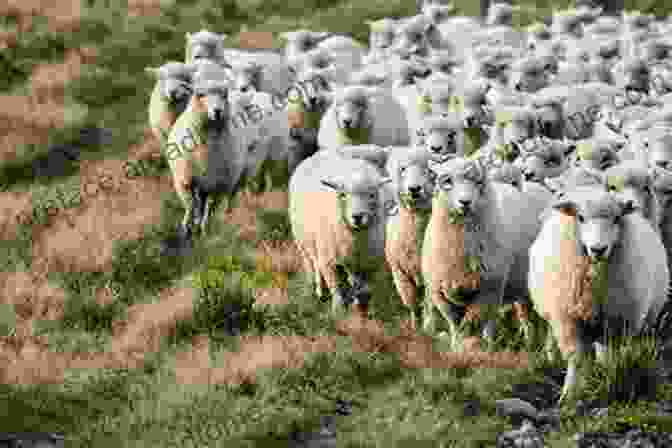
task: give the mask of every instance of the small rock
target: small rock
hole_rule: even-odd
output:
[[[511,417],[514,425],[520,424],[525,417],[535,422],[538,417],[538,410],[533,406],[527,402],[516,398],[512,398],[510,399],[496,400],[496,410],[498,415]]]
[[[511,448],[515,447],[534,448],[545,448],[543,436],[535,427],[532,421],[526,419],[523,423],[520,429],[505,432],[498,435],[496,441],[496,448]]]

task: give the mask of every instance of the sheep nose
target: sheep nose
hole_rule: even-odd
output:
[[[602,256],[606,253],[607,247],[606,245],[595,245],[590,247],[590,252],[591,250],[592,255],[599,257]]]
[[[352,124],[352,120],[350,119],[344,119],[343,122],[345,127],[350,127]]]
[[[470,128],[475,127],[475,118],[470,116],[470,117],[465,118],[465,121],[466,127]]]
[[[526,181],[531,181],[534,177],[534,173],[530,171],[526,171],[524,174],[524,177]]]
[[[419,196],[421,192],[421,186],[412,186],[408,188],[408,189],[412,197],[419,197]]]
[[[364,218],[364,214],[362,213],[357,213],[352,215],[353,223],[356,225],[354,226],[359,226],[363,224]]]
[[[430,151],[434,153],[440,153],[442,149],[442,147],[440,146],[430,146]]]
[[[472,202],[471,200],[467,199],[459,199],[458,201],[462,207],[466,209],[470,207]]]
[[[515,84],[514,89],[519,92],[522,91],[522,87],[521,82],[520,84],[519,82]]]
[[[655,165],[659,168],[666,169],[668,164],[668,162],[664,160],[659,160],[655,162]]]
[[[223,119],[224,115],[223,110],[219,109],[215,109],[213,110],[214,120],[216,121],[220,121]]]

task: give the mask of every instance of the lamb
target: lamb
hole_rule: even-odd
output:
[[[386,229],[385,253],[387,262],[393,277],[395,286],[404,305],[409,309],[412,327],[417,330],[421,318],[422,292],[423,287],[420,258],[425,229],[431,213],[431,200],[434,187],[434,176],[428,165],[432,156],[421,148],[410,147],[408,148],[394,148],[389,157],[387,164],[387,171],[390,175],[398,206],[388,218]]]
[[[653,216],[654,202],[653,194],[651,189],[652,183],[651,173],[647,167],[638,162],[632,161],[624,161],[604,171],[607,185],[607,189],[612,192],[620,195],[626,200],[632,201],[632,206],[638,210],[643,216],[651,221],[655,226],[655,217]]]
[[[186,40],[185,61],[187,64],[200,59],[209,59],[225,66],[229,65],[225,56],[223,42],[229,37],[225,34],[219,34],[203,29],[196,33],[186,32]]]
[[[385,196],[381,189],[391,180],[380,176],[376,167],[365,160],[345,158],[339,155],[320,152],[300,163],[292,176],[289,187],[289,211],[292,233],[302,257],[305,271],[314,279],[317,297],[323,297],[327,286],[332,296],[332,311],[337,312],[352,300],[359,312],[365,312],[368,305],[369,292],[366,285],[366,280],[370,272],[384,265],[385,217]]]
[[[278,95],[286,92],[289,87],[288,83],[289,77],[282,79],[275,79],[272,70],[268,70],[267,66],[254,60],[248,60],[240,62],[234,61],[232,65],[234,74],[233,78],[234,82],[233,86],[235,91],[245,93],[252,91],[261,92]]]
[[[178,117],[186,108],[192,92],[191,85],[194,68],[179,62],[168,62],[157,68],[147,67],[144,71],[155,77],[157,81],[151,95],[149,105],[149,124],[153,134],[161,145],[165,144],[168,134]]]
[[[555,202],[550,213],[546,216],[541,230],[530,250],[530,269],[528,279],[531,298],[536,311],[550,324],[551,333],[568,365],[560,401],[576,396],[581,363],[593,342],[605,342],[598,332],[605,325],[612,330],[620,327],[618,320],[623,318],[632,333],[637,333],[648,319],[656,318],[666,296],[670,276],[662,241],[648,221],[615,196],[599,188],[586,187],[566,193]],[[595,347],[601,357],[604,348],[601,344]]]
[[[328,82],[322,77],[318,71],[312,70],[302,73],[287,97],[287,104],[286,109],[289,128],[290,143],[288,157],[288,168],[290,176],[294,171],[299,163],[314,154],[318,149],[318,133],[323,115],[332,102],[332,91]]]
[[[390,55],[390,50],[394,42],[397,25],[397,21],[390,18],[383,18],[375,21],[364,21],[370,28],[370,32],[369,37],[370,41],[369,46],[369,51],[364,57],[362,62],[364,66],[381,62],[387,59]]]
[[[441,116],[430,116],[425,119],[422,126],[423,134],[421,147],[426,152],[436,161],[444,161],[456,157],[465,157],[472,154],[465,154],[464,135],[462,122],[458,114],[452,113]]]
[[[447,321],[451,328],[453,347],[460,348],[461,331],[458,327],[468,304],[484,305],[486,313],[482,317],[489,321],[484,330],[486,338],[491,339],[494,335],[494,321],[490,320],[502,302],[505,287],[516,296],[524,297],[526,293],[525,281],[509,282],[509,277],[524,280],[523,275],[515,275],[514,271],[521,269],[526,273],[527,253],[539,226],[537,211],[530,211],[522,194],[511,186],[487,180],[485,167],[478,161],[456,158],[431,167],[437,175],[431,215],[426,231],[422,249],[421,266],[426,294],[426,305],[423,325],[424,331],[435,332],[435,307]]]
[[[422,58],[429,57],[430,45],[426,36],[428,31],[434,26],[424,15],[417,15],[408,18],[397,27],[396,41],[392,49],[392,53],[400,56],[403,58],[409,58],[413,56]]]
[[[410,142],[406,116],[402,107],[391,95],[374,88],[367,88],[359,86],[347,86],[341,89],[335,90],[333,102],[323,116],[318,133],[318,146],[325,148],[331,148],[345,144],[373,144],[381,146],[407,146]]]
[[[536,145],[521,152],[520,157],[514,162],[521,168],[525,182],[536,182],[542,184],[549,178],[554,178],[559,176],[566,172],[569,167],[569,156],[573,150],[572,145],[565,145],[561,142],[556,140],[546,140]]]

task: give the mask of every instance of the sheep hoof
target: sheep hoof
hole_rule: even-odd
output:
[[[333,294],[332,303],[332,313],[334,314],[338,314],[343,313],[346,309],[346,303],[344,298],[342,294],[338,293],[334,293],[336,294]]]

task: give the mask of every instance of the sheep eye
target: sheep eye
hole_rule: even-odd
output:
[[[416,131],[416,135],[419,136],[425,136],[424,130],[421,129],[417,129]]]
[[[406,167],[402,167],[399,169],[399,173],[401,174],[405,173],[407,168]]]
[[[451,178],[447,177],[443,179],[442,178],[441,184],[444,189],[448,189],[452,188],[453,184],[453,182]]]
[[[544,165],[548,167],[556,164],[556,161],[552,159],[551,159],[544,161]]]
[[[377,196],[376,193],[370,193],[369,196],[369,198],[373,200],[376,199]]]
[[[583,215],[579,214],[578,213],[577,218],[579,223],[584,223],[585,221],[585,219]]]
[[[608,190],[613,192],[617,191],[617,190],[616,186],[612,185],[611,184],[608,188]]]

